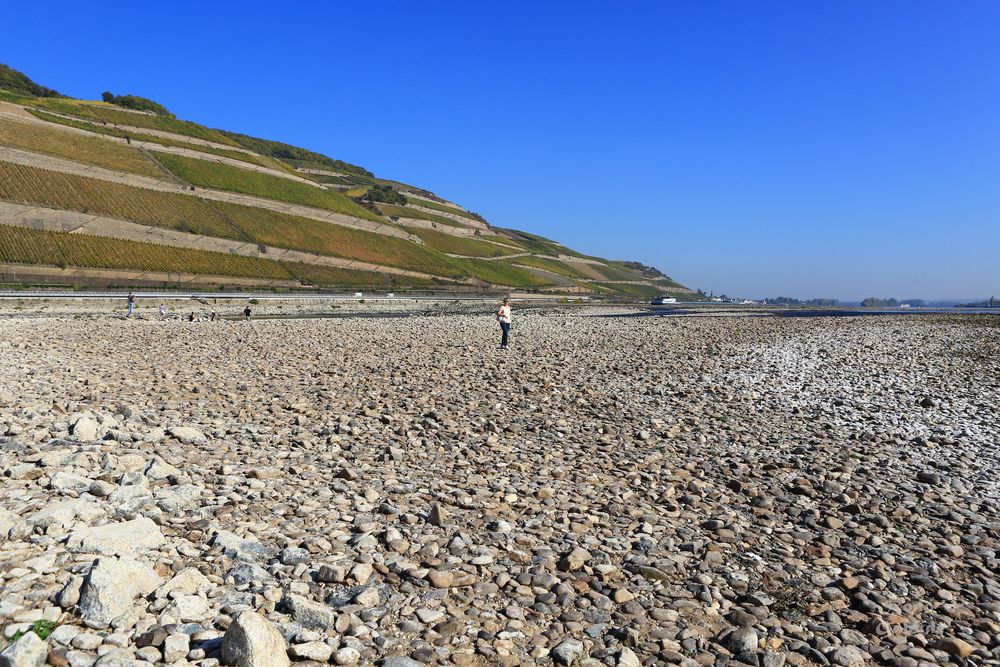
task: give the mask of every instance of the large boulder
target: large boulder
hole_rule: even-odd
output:
[[[98,503],[86,498],[76,498],[51,503],[28,517],[25,522],[32,528],[40,528],[47,532],[53,529],[69,528],[76,520],[89,523],[105,515],[105,511]]]
[[[78,529],[70,533],[66,544],[73,550],[110,555],[124,555],[134,552],[157,548],[166,541],[159,528],[153,521],[146,517],[139,517],[134,520]]]
[[[161,580],[152,567],[145,563],[130,559],[100,558],[94,564],[84,583],[79,604],[80,615],[89,627],[103,628],[112,624],[115,619],[132,610],[136,599],[152,592],[160,585]]]
[[[254,611],[244,611],[235,618],[224,635],[221,651],[223,663],[234,667],[289,667],[291,663],[288,657],[286,643],[282,636],[272,624]]]

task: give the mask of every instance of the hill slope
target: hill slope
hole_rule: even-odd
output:
[[[320,287],[425,288],[464,290],[530,290],[644,297],[663,293],[689,298],[693,293],[650,267],[586,256],[551,240],[521,231],[492,226],[481,216],[422,188],[378,177],[362,167],[295,146],[214,129],[166,115],[125,108],[111,103],[64,98],[6,66],[0,66],[0,281],[135,285],[181,285],[300,288]]]

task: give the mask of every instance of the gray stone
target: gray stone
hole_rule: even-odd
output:
[[[378,663],[380,667],[424,667],[424,663],[412,659],[404,656],[386,656]]]
[[[283,599],[283,603],[295,621],[304,627],[317,630],[325,630],[332,625],[336,617],[335,611],[326,604],[313,601],[302,596],[291,594],[286,594]]]
[[[583,654],[584,650],[584,646],[581,641],[574,639],[565,639],[553,648],[551,652],[556,664],[565,665],[573,665]]]
[[[272,580],[273,576],[265,569],[255,563],[239,563],[228,571],[228,576],[232,577],[237,585],[247,584],[253,581],[266,582]]]
[[[311,559],[309,551],[302,548],[289,547],[282,550],[279,554],[279,562],[287,566],[291,566],[308,563]]]
[[[47,644],[34,633],[29,631],[24,634],[20,639],[0,652],[0,667],[42,667],[47,662],[48,649]]]
[[[751,652],[756,650],[758,646],[759,638],[755,629],[751,627],[743,627],[735,630],[729,635],[727,643],[729,648],[732,652],[737,654],[745,652]]]
[[[270,559],[275,555],[276,549],[264,545],[258,540],[254,538],[242,538],[235,534],[228,531],[220,531],[213,539],[212,545],[221,547],[226,555],[233,559],[247,562]]]
[[[841,667],[863,667],[867,662],[868,654],[853,646],[840,646],[826,654],[827,659],[832,663]]]

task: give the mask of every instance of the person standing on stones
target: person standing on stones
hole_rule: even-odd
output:
[[[504,298],[496,314],[497,319],[500,324],[502,330],[501,349],[505,350],[509,349],[509,334],[511,326],[511,302],[510,298]]]
[[[249,305],[247,305],[244,310],[243,313],[245,320],[248,321],[251,319],[251,315],[252,313],[251,309]]]
[[[133,292],[130,292],[127,297],[128,309],[128,316],[131,316],[133,314],[135,307],[135,296]]]
[[[159,306],[159,316],[161,320],[165,319],[166,313],[165,305],[162,302]]]

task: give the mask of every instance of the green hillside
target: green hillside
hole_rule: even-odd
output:
[[[163,104],[135,96],[104,93],[102,101],[66,98],[4,64],[0,68],[0,272],[35,282],[72,280],[84,284],[165,284],[198,278],[245,287],[415,289],[498,291],[525,290],[642,299],[661,294],[690,298],[695,294],[650,266],[586,256],[552,240],[528,232],[491,226],[487,220],[423,188],[376,176],[367,168],[305,148],[210,127],[174,117]]]

